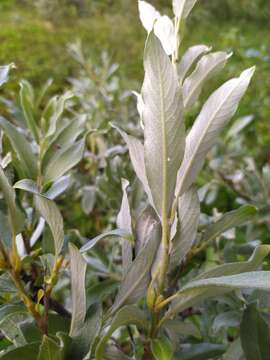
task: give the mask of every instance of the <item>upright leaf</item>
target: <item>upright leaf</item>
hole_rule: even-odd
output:
[[[26,123],[32,134],[34,138],[37,142],[39,141],[39,137],[38,130],[35,118],[34,117],[34,98],[33,89],[31,85],[28,81],[24,80],[23,79],[20,83],[20,102],[23,112]]]
[[[12,230],[13,231],[17,234],[21,232],[23,228],[24,222],[24,216],[22,212],[18,208],[16,204],[16,195],[14,190],[10,184],[1,166],[0,167],[0,189],[2,192],[7,203],[9,214],[9,220]]]
[[[162,16],[157,19],[154,25],[154,32],[161,42],[162,45],[167,55],[172,55],[175,50],[176,45],[176,41],[175,30],[174,25],[172,21],[169,17],[165,15],[166,16]]]
[[[63,175],[69,170],[73,167],[82,159],[85,145],[85,140],[84,138],[78,141],[73,144],[67,146],[60,150],[55,152],[55,154],[51,158],[44,170],[45,171],[44,178],[45,184],[56,180]]]
[[[0,126],[3,130],[6,135],[9,139],[16,154],[20,162],[27,178],[35,179],[37,175],[37,158],[32,149],[31,146],[24,136],[19,132],[15,126],[2,117],[0,117]]]
[[[196,237],[200,214],[200,204],[197,192],[195,188],[192,187],[180,197],[178,203],[178,217],[179,219],[178,230],[174,238],[171,243],[170,258],[170,265],[171,269],[172,269],[181,263],[190,250],[194,243],[195,237]]]
[[[100,341],[97,347],[96,352],[96,360],[104,360],[103,356],[105,349],[106,345],[108,341],[112,335],[119,327],[133,324],[142,329],[147,330],[148,328],[148,320],[145,313],[137,307],[132,305],[127,305],[117,312],[113,319],[107,332]]]
[[[140,19],[145,29],[149,32],[151,32],[153,28],[155,20],[160,17],[160,14],[152,5],[145,1],[139,0],[138,5],[139,9],[139,13]]]
[[[136,257],[129,269],[126,275],[122,281],[117,295],[113,305],[109,311],[110,315],[114,314],[118,309],[127,304],[134,304],[145,295],[148,286],[150,281],[150,273],[153,261],[154,261],[158,247],[160,243],[161,233],[160,225],[158,222],[153,228],[151,235],[148,241]]]
[[[142,93],[144,103],[143,116],[143,122],[145,126],[145,140],[144,144],[146,171],[147,176],[153,198],[154,204],[159,214],[168,215],[174,195],[174,189],[176,181],[177,168],[180,166],[184,149],[184,126],[182,116],[182,100],[178,84],[177,76],[174,68],[169,58],[164,51],[160,42],[152,32],[148,38],[146,45],[144,58],[145,76]]]
[[[159,223],[159,220],[155,212],[151,206],[147,206],[142,212],[139,217],[136,223],[135,230],[136,241],[135,242],[135,248],[136,256],[143,248],[148,242],[150,238],[151,240],[152,233],[155,228]]]
[[[203,107],[186,139],[186,145],[184,158],[178,173],[176,192],[177,195],[182,194],[187,190],[194,181],[198,173],[203,166],[206,155],[215,142],[217,137],[236,111],[239,103],[242,97],[246,91],[252,76],[256,68],[253,67],[243,72],[239,77],[228,81],[212,94]]]
[[[131,159],[132,165],[137,176],[141,182],[147,195],[148,195],[148,199],[151,205],[153,205],[153,200],[146,173],[144,154],[144,147],[140,140],[132,136],[128,135],[122,130],[116,126],[114,124],[113,126],[120,134],[123,138],[127,145],[129,149],[129,154]]]
[[[162,337],[162,338],[153,339],[151,342],[151,349],[155,359],[158,360],[171,360],[173,357],[173,353],[172,346],[170,342],[166,337]]]
[[[173,10],[176,17],[182,18],[182,16],[185,20],[189,15],[191,11],[195,5],[198,0],[173,0]]]
[[[35,195],[35,205],[40,214],[45,220],[49,226],[53,236],[54,241],[55,255],[58,256],[62,249],[64,241],[64,230],[63,219],[59,210],[56,204],[51,200],[39,195]]]
[[[85,279],[86,269],[87,265],[79,251],[74,245],[70,243],[69,246],[70,257],[71,275],[71,281],[72,303],[72,318],[69,335],[73,337],[77,336],[80,332],[84,325],[85,318],[86,314],[86,306],[85,283]]]
[[[268,360],[269,358],[270,329],[269,326],[257,309],[255,304],[250,304],[244,312],[240,328],[241,342],[242,346],[245,356],[246,360]]]
[[[129,186],[129,182],[127,180],[123,179],[122,180],[122,188],[123,194],[121,206],[120,210],[117,217],[116,223],[118,228],[126,231],[132,234],[132,222],[129,204],[127,193],[127,187]],[[122,258],[123,272],[124,276],[127,273],[128,269],[132,262],[132,258],[133,252],[132,245],[129,241],[122,240]]]
[[[203,55],[211,50],[211,48],[204,45],[196,45],[194,46],[189,48],[184,54],[178,66],[178,74],[180,82],[182,82],[194,64],[201,55]]]
[[[186,78],[183,84],[183,97],[184,105],[185,109],[188,109],[196,102],[200,95],[203,86],[206,81],[212,77],[217,73],[224,68],[227,60],[231,55],[224,52],[217,52],[209,54],[202,57],[198,63],[195,69],[190,76]]]
[[[44,334],[37,359],[38,360],[64,360],[64,354],[63,347],[56,342],[56,341],[49,337],[45,335]]]
[[[8,81],[9,77],[10,68],[11,69],[15,67],[15,66],[12,62],[11,64],[2,66],[0,66],[0,86],[1,86]]]

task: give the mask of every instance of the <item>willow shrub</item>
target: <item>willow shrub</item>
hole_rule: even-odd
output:
[[[2,359],[92,359],[206,359],[219,357],[227,351],[228,343],[210,344],[198,332],[196,327],[184,313],[211,298],[224,297],[231,292],[243,289],[270,290],[270,277],[268,271],[256,271],[270,250],[268,245],[259,245],[247,261],[228,263],[203,271],[191,269],[192,259],[225,231],[251,220],[256,213],[256,208],[247,204],[222,216],[219,220],[211,224],[200,224],[200,204],[195,181],[203,165],[208,152],[235,112],[250,83],[255,68],[244,70],[240,76],[227,81],[208,98],[189,131],[185,131],[185,115],[197,101],[206,81],[223,69],[231,54],[215,52],[203,45],[195,45],[180,57],[180,49],[186,20],[197,0],[173,0],[174,21],[162,15],[151,5],[139,0],[140,19],[148,34],[144,54],[145,76],[141,93],[137,95],[143,141],[131,135],[114,125],[127,144],[132,165],[145,194],[135,212],[129,205],[129,181],[122,179],[123,198],[116,221],[117,228],[88,241],[79,249],[72,242],[65,244],[63,219],[54,199],[68,187],[66,173],[80,161],[83,155],[85,139],[85,117],[67,118],[62,115],[71,93],[51,99],[38,119],[35,110],[40,98],[26,81],[21,83],[20,100],[26,127],[16,126],[1,116],[0,125],[4,135],[6,153],[1,154],[0,183],[6,207],[1,213],[1,284],[2,289],[1,330],[6,341],[1,354]],[[104,267],[90,256],[95,246],[110,238],[121,240],[121,262],[117,253],[107,255],[112,258],[109,275],[117,280],[117,294],[112,293],[103,306],[101,300],[89,302],[85,286],[92,265],[99,267],[99,280]],[[240,330],[240,341],[236,332],[234,348],[229,347],[227,358],[236,350],[240,360],[244,351],[246,359],[253,359],[253,349],[260,358],[267,359],[268,322],[253,304],[246,306]],[[70,274],[71,288],[71,315],[55,297],[60,285],[66,287],[66,282],[59,282]],[[10,65],[1,68],[1,86],[7,81]],[[10,164],[18,180],[12,185],[13,179]],[[40,247],[36,247],[42,234],[45,239]],[[250,338],[249,331],[252,327],[254,337]]]

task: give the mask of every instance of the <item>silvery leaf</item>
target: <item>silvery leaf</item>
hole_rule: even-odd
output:
[[[239,77],[228,81],[212,94],[203,107],[186,139],[186,145],[184,158],[178,173],[176,192],[177,196],[185,192],[195,180],[204,163],[205,158],[209,150],[215,143],[218,136],[228,122],[235,113],[240,101],[248,87],[255,70],[254,67],[244,71]]]
[[[148,32],[152,31],[154,24],[155,21],[160,17],[160,13],[150,4],[148,2],[139,0],[138,5],[139,9],[139,13],[140,19],[144,27]]]
[[[148,38],[146,45],[144,58],[145,76],[142,93],[144,103],[143,120],[145,127],[144,133],[145,137],[144,147],[146,172],[148,181],[156,210],[161,217],[162,212],[167,215],[171,207],[174,195],[174,191],[176,180],[177,169],[180,165],[184,149],[185,136],[184,131],[182,99],[175,70],[169,58],[166,54],[158,38],[152,32]]]

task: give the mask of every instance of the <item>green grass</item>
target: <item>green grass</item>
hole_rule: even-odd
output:
[[[121,6],[105,7],[101,10],[83,17],[60,18],[57,22],[47,20],[30,7],[16,5],[14,0],[9,1],[5,0],[0,3],[0,20],[1,24],[0,39],[0,63],[5,64],[11,62],[15,62],[17,69],[13,71],[12,80],[4,89],[17,92],[19,79],[25,78],[31,81],[35,86],[39,87],[51,76],[54,80],[54,86],[53,91],[61,91],[68,85],[67,78],[75,73],[78,69],[77,65],[67,52],[67,44],[78,38],[82,39],[85,49],[98,61],[99,54],[105,49],[110,53],[114,61],[120,63],[120,71],[127,88],[133,87],[134,83],[141,83],[143,75],[142,60],[144,43],[146,34],[142,28],[138,18],[136,1],[123,1]],[[205,94],[216,87],[221,81],[238,74],[245,68],[254,65],[258,66],[256,75],[248,92],[239,110],[239,114],[254,114],[256,118],[255,124],[250,129],[250,136],[252,143],[256,141],[254,153],[258,152],[259,145],[262,162],[267,160],[270,140],[270,101],[269,97],[270,89],[270,60],[266,61],[270,55],[270,35],[267,24],[243,17],[238,13],[237,17],[227,18],[215,18],[215,14],[206,13],[202,3],[196,9],[186,29],[184,47],[200,43],[213,45],[214,50],[224,50],[233,51],[234,55],[227,66],[227,72],[217,78],[207,90]],[[255,130],[258,136],[254,139]],[[169,2],[163,1],[164,5]]]

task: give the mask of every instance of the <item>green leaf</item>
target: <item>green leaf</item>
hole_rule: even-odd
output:
[[[126,275],[122,281],[117,295],[113,305],[109,310],[109,314],[112,315],[121,307],[126,304],[134,304],[140,299],[145,296],[151,277],[151,268],[153,263],[160,243],[161,235],[161,231],[160,224],[156,223],[152,231],[148,241],[138,254],[129,269]]]
[[[106,345],[110,338],[117,329],[123,326],[131,325],[131,324],[135,325],[140,328],[147,330],[148,328],[148,320],[146,314],[141,310],[137,307],[132,305],[128,305],[120,309],[117,313],[112,320],[111,324],[109,329],[105,335],[100,341],[96,349],[96,360],[103,360],[103,356],[105,349]]]
[[[146,172],[154,203],[159,215],[167,216],[174,198],[174,192],[176,181],[177,170],[180,166],[184,151],[185,135],[183,117],[183,106],[176,73],[174,68],[169,58],[164,51],[160,42],[154,34],[150,33],[146,44],[144,57],[145,77],[142,90],[142,94],[144,105],[142,117],[145,128],[144,131],[144,147]]]
[[[20,102],[27,125],[37,143],[39,142],[39,137],[38,130],[35,118],[34,117],[34,98],[33,89],[31,85],[28,81],[24,80],[23,79],[20,83]]]
[[[177,359],[186,360],[207,360],[212,359],[217,357],[220,358],[220,356],[224,353],[226,349],[226,345],[216,344],[206,343],[203,343],[199,344],[186,344],[185,349],[177,353]]]
[[[1,331],[5,336],[8,339],[12,342],[17,346],[23,346],[26,342],[25,338],[20,328],[21,322],[27,318],[28,314],[25,306],[18,304],[8,304],[0,307],[0,327]]]
[[[131,242],[132,238],[129,231],[128,233],[126,230],[120,229],[116,229],[111,231],[110,231],[103,234],[99,235],[96,237],[87,242],[86,244],[81,247],[80,252],[82,253],[86,252],[90,250],[100,241],[107,238],[114,237],[119,237]]]
[[[92,304],[87,311],[85,321],[82,327],[79,332],[76,336],[72,338],[72,342],[71,347],[72,348],[71,353],[75,358],[90,358],[94,342],[99,335],[101,329],[102,321],[102,308],[100,304]]]
[[[44,178],[45,184],[56,180],[63,175],[78,163],[82,159],[84,151],[85,143],[85,138],[76,142],[71,145],[69,145],[54,153],[44,170]]]
[[[22,359],[33,360],[37,360],[37,358],[39,350],[40,343],[38,342],[33,342],[35,343],[30,343],[25,345],[21,347],[16,348],[4,353],[3,355],[0,355],[0,359],[3,360],[15,360],[19,359],[24,360]]]
[[[59,210],[56,204],[51,200],[47,199],[44,197],[39,195],[35,195],[35,205],[40,214],[45,220],[49,226],[53,236],[54,241],[54,245],[55,255],[58,256],[62,249],[64,241],[64,230],[63,219]]]
[[[3,130],[6,135],[9,139],[16,154],[25,173],[26,177],[33,179],[36,179],[37,175],[37,158],[32,149],[31,146],[25,137],[17,130],[15,126],[2,117],[0,117],[0,126]]]
[[[73,145],[79,136],[84,132],[85,128],[86,116],[82,116],[77,119],[71,121],[66,125],[58,132],[56,134],[49,143],[48,147],[42,159],[42,169],[45,169],[51,159],[55,154],[55,149],[61,149],[68,146]]]
[[[243,351],[241,345],[240,339],[239,338],[237,339],[231,343],[228,349],[224,355],[223,356],[222,360],[244,360],[243,355]]]
[[[86,269],[87,265],[79,251],[76,246],[71,243],[69,245],[70,258],[71,274],[71,281],[72,303],[72,318],[69,335],[72,337],[77,336],[80,332],[84,324],[86,313],[86,306],[85,283],[85,279]]]
[[[255,70],[255,67],[243,71],[239,78],[235,78],[228,81],[212,94],[206,102],[196,120],[186,139],[186,144],[184,158],[178,173],[177,178],[176,194],[179,196],[185,192],[195,180],[204,163],[207,153],[215,143],[218,136],[235,113],[238,107],[239,102],[245,93],[248,87]]]
[[[206,242],[210,242],[219,236],[226,231],[232,228],[242,225],[253,218],[257,213],[257,208],[251,205],[244,205],[239,208],[225,214],[218,220],[214,223],[209,225],[206,229],[204,234],[201,240],[201,243]]]
[[[63,347],[56,342],[51,338],[45,335],[44,334],[37,359],[38,360],[64,360],[64,354]]]
[[[13,186],[14,189],[18,189],[26,191],[31,193],[40,195],[40,193],[37,184],[33,180],[29,179],[22,179],[15,183]]]
[[[173,357],[173,352],[172,347],[170,341],[165,337],[161,337],[163,338],[158,338],[151,341],[151,350],[156,360],[171,360]]]
[[[205,272],[197,276],[195,280],[204,279],[215,277],[233,275],[246,272],[255,271],[262,262],[265,257],[270,253],[270,245],[261,245],[256,247],[252,255],[248,261],[244,261],[224,264],[216,267]]]
[[[185,286],[175,295],[175,299],[170,309],[164,318],[170,318],[174,314],[182,311],[188,307],[192,306],[206,299],[224,294],[231,291],[241,289],[253,289],[270,290],[270,272],[266,271],[259,271],[255,272],[250,272],[229,276],[223,276],[192,281]]]
[[[247,360],[269,360],[270,327],[267,323],[256,308],[256,304],[250,304],[244,312],[240,328],[241,342],[244,353]]]
[[[186,256],[190,250],[193,245],[196,238],[197,230],[199,222],[200,212],[200,204],[196,188],[192,187],[180,197],[178,203],[178,230],[176,234],[171,243],[170,258],[170,268],[173,269],[177,266],[179,266],[181,262]]]
[[[18,208],[16,204],[16,195],[14,190],[12,186],[10,185],[8,180],[1,166],[0,167],[0,188],[3,193],[5,199],[8,207],[9,215],[9,221],[13,232],[14,230],[15,234],[17,234],[21,232],[23,228],[24,224],[24,216],[22,212]]]

